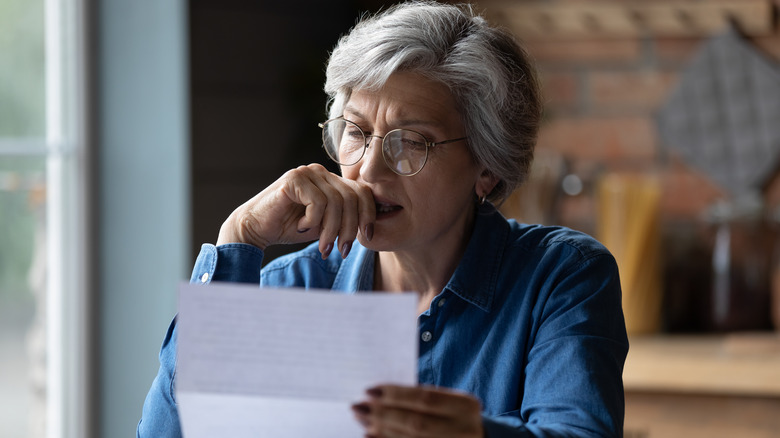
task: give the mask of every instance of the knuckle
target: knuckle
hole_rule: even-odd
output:
[[[296,178],[303,177],[307,174],[318,173],[325,169],[322,165],[315,163],[311,164],[305,165],[300,165],[293,169],[288,170],[285,175]]]
[[[303,167],[307,168],[310,170],[318,173],[327,172],[327,169],[322,165],[318,163],[314,163],[304,166],[300,166]]]
[[[303,175],[305,171],[304,167],[302,166],[297,167],[297,168],[286,171],[283,175],[282,179],[293,180],[300,179]]]

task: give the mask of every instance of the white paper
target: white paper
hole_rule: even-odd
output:
[[[366,389],[379,383],[417,384],[416,294],[369,293],[350,295],[325,291],[306,291],[299,289],[260,289],[255,286],[213,283],[209,286],[182,284],[179,291],[178,354],[176,369],[176,395],[184,438],[212,437],[216,436],[294,438],[309,436],[343,438],[362,437],[363,433],[350,409],[352,403],[364,399]]]

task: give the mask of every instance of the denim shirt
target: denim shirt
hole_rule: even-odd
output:
[[[588,236],[566,228],[519,224],[503,218],[492,206],[484,205],[478,211],[472,236],[462,259],[448,284],[432,301],[430,307],[418,317],[419,335],[419,383],[464,390],[481,400],[485,437],[621,437],[623,432],[624,400],[622,369],[629,348],[621,305],[621,293],[616,261],[602,245]],[[203,245],[192,274],[192,282],[226,281],[252,283],[264,286],[327,289],[346,294],[369,291],[373,288],[375,253],[356,243],[346,260],[336,251],[323,261],[315,243],[301,251],[278,258],[261,270],[263,251],[244,244]],[[174,318],[160,351],[160,368],[146,399],[137,431],[138,437],[177,437],[181,435],[173,386],[175,382],[176,323]]]

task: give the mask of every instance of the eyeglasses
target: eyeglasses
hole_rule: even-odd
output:
[[[397,129],[387,132],[383,137],[375,135],[368,135],[356,124],[339,116],[317,125],[322,128],[323,146],[330,158],[338,164],[344,166],[350,166],[358,163],[365,154],[372,138],[382,138],[382,153],[384,161],[393,172],[403,176],[411,176],[420,172],[427,161],[429,149],[439,145],[465,140],[468,137],[464,137],[438,142],[431,142],[424,136],[418,132],[406,129]]]

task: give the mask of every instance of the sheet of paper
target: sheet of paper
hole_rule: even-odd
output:
[[[207,286],[182,284],[179,291],[178,340],[178,356],[176,370],[176,395],[184,438],[214,437],[213,436],[295,438],[306,436],[349,438],[363,436],[362,428],[358,425],[350,409],[352,403],[365,398],[365,389],[379,383],[417,384],[417,295],[370,293],[349,295],[325,291],[307,291],[296,289],[260,289],[255,286],[215,283]]]

